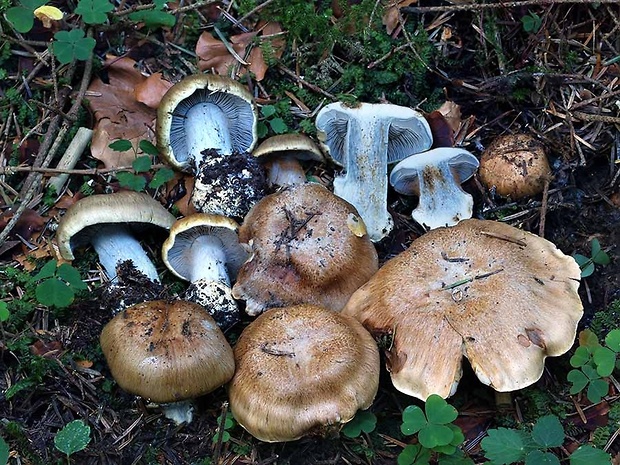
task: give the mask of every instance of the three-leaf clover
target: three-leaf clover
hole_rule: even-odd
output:
[[[46,0],[21,0],[18,6],[8,8],[6,12],[6,18],[19,33],[26,33],[30,31],[34,24],[34,11],[41,6],[48,2]]]
[[[224,419],[223,428],[218,427],[212,439],[213,443],[222,442],[220,443],[225,443],[229,441],[231,436],[229,430],[233,428],[235,424],[234,419],[231,413],[227,412]],[[217,423],[221,423],[221,416]]]
[[[591,242],[591,256],[587,257],[581,254],[573,254],[573,257],[581,269],[581,277],[585,278],[593,274],[595,270],[595,264],[604,266],[610,263],[610,258],[608,254],[602,250],[599,240],[595,238]]]
[[[362,432],[369,433],[375,429],[377,421],[376,416],[371,412],[367,410],[360,410],[350,422],[346,423],[342,429],[342,433],[349,438],[355,438],[360,436]]]
[[[82,280],[79,273],[75,268],[68,264],[64,263],[57,267],[57,260],[49,260],[33,278],[34,281],[41,281],[36,287],[35,292],[35,296],[40,303],[47,306],[66,307],[72,303],[75,296],[75,290],[83,290],[87,288],[86,284]]]
[[[52,45],[53,51],[56,57],[61,64],[67,64],[71,62],[75,59],[80,60],[87,60],[91,55],[97,42],[91,37],[85,37],[84,31],[80,29],[74,29],[70,31],[59,31],[54,36],[55,40]]]
[[[446,402],[440,395],[432,394],[427,398],[424,412],[420,407],[413,405],[406,408],[403,412],[402,416],[403,422],[401,426],[402,433],[406,435],[418,434],[418,441],[423,447],[450,455],[455,452],[457,446],[463,442],[464,438],[460,428],[451,423],[457,418],[458,414],[457,410]]]
[[[82,450],[90,443],[90,426],[86,425],[82,420],[74,420],[66,425],[58,432],[54,438],[54,445],[59,451],[65,453],[68,457],[74,453]]]
[[[75,10],[75,13],[81,15],[83,20],[87,24],[104,24],[107,20],[107,13],[114,9],[114,5],[107,0],[79,0],[78,4]]]

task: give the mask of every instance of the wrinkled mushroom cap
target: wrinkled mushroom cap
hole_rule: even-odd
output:
[[[550,242],[535,235],[499,222],[470,219],[451,227],[432,230],[414,241],[408,250],[387,262],[372,279],[352,296],[343,313],[357,318],[374,336],[392,338],[392,344],[386,352],[388,368],[395,386],[400,391],[424,400],[433,393],[445,397],[453,394],[460,378],[463,355],[468,359],[480,381],[499,391],[511,391],[523,388],[537,381],[543,373],[545,357],[561,355],[569,350],[575,339],[577,324],[584,311],[577,291],[580,280],[580,269],[573,258],[565,255]]]
[[[226,256],[226,267],[231,277],[235,277],[239,269],[248,257],[246,250],[240,245],[237,233],[239,226],[235,221],[225,216],[200,213],[196,213],[177,220],[172,226],[168,237],[164,242],[162,248],[162,261],[175,276],[189,281],[191,261],[187,256],[191,251],[191,247],[195,240],[201,236],[211,236],[218,239]]]
[[[68,209],[60,221],[56,236],[60,255],[66,260],[74,260],[73,249],[81,244],[80,233],[100,224],[111,223],[130,223],[152,225],[158,226],[169,230],[176,218],[159,203],[147,194],[133,191],[120,191],[115,193],[94,195],[80,199]]]
[[[302,305],[269,310],[244,329],[234,349],[237,370],[229,385],[230,408],[237,421],[256,438],[269,442],[291,441],[329,426],[345,423],[353,418],[358,409],[366,409],[371,405],[378,388],[380,366],[378,349],[372,337],[355,319],[312,305]]]
[[[250,244],[252,255],[239,271],[233,290],[234,298],[246,300],[246,312],[254,316],[267,308],[304,303],[312,303],[336,310],[340,310],[353,292],[373,275],[378,267],[377,253],[366,232],[363,222],[352,205],[333,194],[321,185],[312,182],[293,186],[265,197],[251,209],[239,230],[239,242]]]
[[[526,134],[516,134],[497,137],[481,155],[479,175],[482,182],[489,189],[494,188],[498,195],[515,199],[536,195],[543,192],[545,183],[551,178],[551,170],[542,144],[534,138]]]
[[[158,403],[175,402],[200,396],[209,393],[230,380],[234,372],[234,358],[232,350],[220,329],[210,315],[199,305],[184,301],[151,301],[132,306],[115,316],[103,329],[100,339],[101,347],[113,377],[123,390]]]
[[[234,150],[238,152],[247,152],[252,150],[257,140],[257,110],[252,97],[247,88],[238,82],[224,76],[208,74],[195,74],[187,77],[170,88],[163,97],[158,108],[156,131],[157,139],[157,146],[162,158],[173,167],[180,170],[186,170],[190,168],[191,159],[186,146],[184,133],[182,126],[184,115],[194,102],[209,102],[218,106],[227,117]]]

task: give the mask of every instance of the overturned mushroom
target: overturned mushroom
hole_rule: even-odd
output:
[[[101,347],[112,375],[120,387],[127,392],[163,405],[166,416],[178,423],[190,422],[192,418],[191,407],[186,401],[208,393],[223,385],[231,379],[235,369],[233,352],[225,337],[209,314],[200,306],[194,303],[177,300],[168,302],[161,300],[141,303],[128,308],[114,317],[103,329],[100,338]]]
[[[333,103],[326,106],[317,114],[316,123],[319,139],[335,163],[344,167],[344,173],[334,178],[334,193],[353,204],[366,224],[371,241],[378,241],[389,234],[393,226],[393,221],[387,210],[387,193],[388,189],[387,166],[413,154],[429,149],[432,143],[431,131],[427,122],[421,114],[410,108],[389,104],[376,104],[362,103],[355,107],[349,107],[341,103]]]
[[[363,286],[352,296],[342,313],[356,317],[375,337],[388,338],[387,363],[393,383],[398,390],[424,400],[433,393],[446,398],[454,393],[461,376],[462,357],[466,357],[481,382],[499,391],[511,391],[523,388],[537,381],[543,373],[545,357],[562,355],[572,346],[583,309],[577,290],[580,282],[580,269],[573,258],[565,255],[550,242],[538,236],[499,222],[470,219],[451,227],[432,230],[414,241],[408,250],[390,260]]]
[[[433,149],[423,153],[414,155],[403,160],[394,167],[390,175],[390,183],[397,192],[406,195],[416,195],[420,198],[418,205],[412,212],[413,219],[423,226],[432,229],[442,226],[451,226],[464,219],[472,218],[473,197],[461,188],[460,184],[470,178],[475,172],[479,164],[478,159],[468,151],[458,148],[444,148]]]
[[[306,182],[306,176],[300,161],[310,160],[320,162],[324,160],[323,156],[319,148],[313,140],[302,134],[283,134],[273,136],[262,142],[252,153],[256,157],[259,159],[266,168],[268,175],[268,182],[273,186],[284,186],[297,184]]]
[[[321,433],[350,421],[358,410],[369,408],[376,394],[379,380],[379,354],[376,344],[368,332],[354,319],[323,308],[311,305],[301,305],[285,308],[273,309],[263,314],[244,329],[234,349],[236,368],[235,374],[229,385],[230,408],[235,418],[254,437],[267,442],[292,441],[308,434]]]
[[[157,145],[162,157],[173,167],[180,170],[191,171],[192,167],[202,167],[205,150],[213,149],[218,153],[226,155],[236,152],[247,152],[252,150],[257,140],[257,111],[252,96],[243,85],[227,77],[209,74],[197,74],[185,78],[169,89],[162,99],[158,108],[157,123]]]
[[[239,231],[239,240],[250,245],[252,254],[250,258],[240,269],[233,290],[233,297],[246,300],[246,313],[255,315],[269,308],[304,303],[314,303],[336,311],[340,310],[353,292],[373,275],[378,267],[377,253],[366,232],[365,226],[354,207],[319,184],[305,183],[287,188],[264,198],[253,207],[246,217]]]
[[[231,278],[236,277],[238,270],[248,257],[248,253],[239,243],[237,234],[238,224],[231,219],[219,215],[196,214],[177,220],[171,228],[169,237],[162,246],[162,258],[167,267],[178,277],[192,283],[185,293],[184,298],[197,303],[204,307],[222,328],[227,328],[239,320],[239,311],[236,303],[231,294]]]
[[[141,245],[134,232],[136,227],[153,226],[169,229],[176,220],[161,204],[146,194],[132,191],[122,191],[118,193],[94,195],[80,199],[70,207],[60,221],[56,236],[60,255],[67,260],[74,260],[73,250],[77,247],[92,244],[108,277],[114,282],[117,274],[117,265],[130,259],[136,269],[153,281],[159,282],[157,270]]]

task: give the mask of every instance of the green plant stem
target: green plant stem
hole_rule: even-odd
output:
[[[213,463],[216,464],[219,462],[219,458],[221,454],[224,433],[225,429],[226,417],[228,410],[228,402],[224,402],[222,406],[222,411],[221,413],[217,431],[218,437],[215,447],[213,458]]]

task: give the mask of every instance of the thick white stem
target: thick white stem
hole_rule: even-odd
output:
[[[295,157],[288,157],[284,157],[278,158],[267,165],[268,180],[271,185],[284,186],[294,185],[304,183],[306,180],[306,176],[303,168],[300,162]]]
[[[110,224],[100,227],[91,239],[91,243],[99,256],[99,260],[105,271],[108,277],[113,282],[117,281],[117,274],[116,267],[121,263],[127,260],[131,260],[136,268],[150,279],[156,282],[159,282],[158,274],[154,265],[138,241],[132,234],[127,225],[123,224]]]
[[[190,274],[188,277],[189,281],[194,282],[199,280],[220,282],[230,287],[230,281],[226,267],[226,257],[221,240],[213,236],[200,236],[195,239],[190,248],[187,252],[187,256],[190,262]]]
[[[203,158],[202,151],[209,149],[214,149],[223,154],[230,154],[234,151],[227,119],[225,115],[217,105],[210,103],[202,103],[192,107],[185,116],[185,126],[186,142],[190,158],[193,158],[197,167],[201,166]]]

